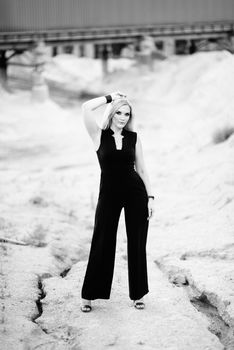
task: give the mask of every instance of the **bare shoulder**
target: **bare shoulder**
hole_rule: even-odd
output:
[[[137,146],[141,146],[141,138],[138,132],[135,132],[136,136],[136,144]]]
[[[102,129],[98,127],[99,128],[95,130],[97,131],[91,136],[94,146],[94,149],[97,151],[100,145],[101,141]]]
[[[142,145],[141,138],[137,132],[136,141],[136,157],[144,158],[143,157],[143,149]]]

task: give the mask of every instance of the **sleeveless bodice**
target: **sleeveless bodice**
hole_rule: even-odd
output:
[[[122,142],[122,149],[118,150],[115,144],[115,140],[113,136],[114,132],[110,128],[106,130],[102,130],[100,146],[98,150],[97,149],[97,154],[102,173],[112,173],[113,177],[115,175],[125,174],[125,175],[134,171],[135,157],[135,149],[137,134],[134,132],[123,129],[122,134],[123,137]]]
[[[108,194],[111,198],[122,196],[124,198],[130,197],[137,193],[142,193],[145,198],[147,197],[145,186],[141,178],[135,169],[135,149],[137,137],[137,133],[123,129],[122,134],[123,137],[122,142],[122,149],[118,150],[116,147],[115,140],[113,136],[114,132],[110,128],[102,131],[100,145],[97,151],[97,155],[101,170],[100,189],[100,196]]]

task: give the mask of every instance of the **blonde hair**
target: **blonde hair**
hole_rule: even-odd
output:
[[[102,129],[109,129],[111,125],[112,121],[112,119],[115,114],[119,109],[121,107],[125,105],[129,106],[130,110],[130,117],[128,122],[124,128],[127,130],[132,131],[134,131],[133,119],[134,119],[132,110],[132,106],[129,101],[125,98],[121,98],[113,101],[107,105],[106,109],[103,116]]]

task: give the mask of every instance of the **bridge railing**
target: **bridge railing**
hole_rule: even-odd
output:
[[[99,27],[76,29],[63,29],[43,31],[29,31],[7,32],[0,32],[0,49],[8,49],[14,47],[14,49],[21,48],[28,46],[39,40],[43,40],[46,44],[53,45],[65,42],[78,42],[76,43],[89,42],[101,43],[110,42],[129,42],[135,38],[147,35],[154,37],[181,37],[201,35],[204,37],[210,35],[216,35],[224,33],[234,33],[234,22],[216,22],[212,23],[190,23],[173,24],[138,26],[104,27]]]

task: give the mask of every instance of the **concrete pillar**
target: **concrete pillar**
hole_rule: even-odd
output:
[[[53,46],[47,46],[47,53],[48,57],[52,57],[53,55]]]
[[[52,54],[53,58],[55,56],[57,56],[58,52],[58,50],[57,46],[53,46],[52,49]]]
[[[93,43],[86,43],[84,46],[84,53],[85,57],[94,58],[95,58],[95,48]]]
[[[57,55],[65,53],[64,52],[63,46],[59,45],[61,46],[57,46]]]
[[[1,50],[0,53],[0,86],[4,87],[2,88],[7,88],[7,63],[6,52],[5,50]]]
[[[48,86],[46,85],[45,80],[43,76],[44,66],[48,58],[48,51],[43,41],[39,41],[33,51],[33,62],[35,66],[34,70],[32,74],[32,101],[37,102],[44,102],[49,96]]]
[[[103,77],[105,77],[108,73],[108,62],[109,56],[108,45],[104,44],[101,48],[101,53],[102,67]]]
[[[167,57],[175,54],[175,39],[171,38],[165,38],[164,41],[164,53]]]
[[[74,44],[73,47],[73,54],[78,57],[81,57],[81,51],[80,44]]]
[[[233,34],[230,38],[231,47],[233,51],[234,54],[234,36]]]
[[[107,44],[108,55],[110,59],[111,58],[113,57],[113,53],[112,46],[111,44]]]

